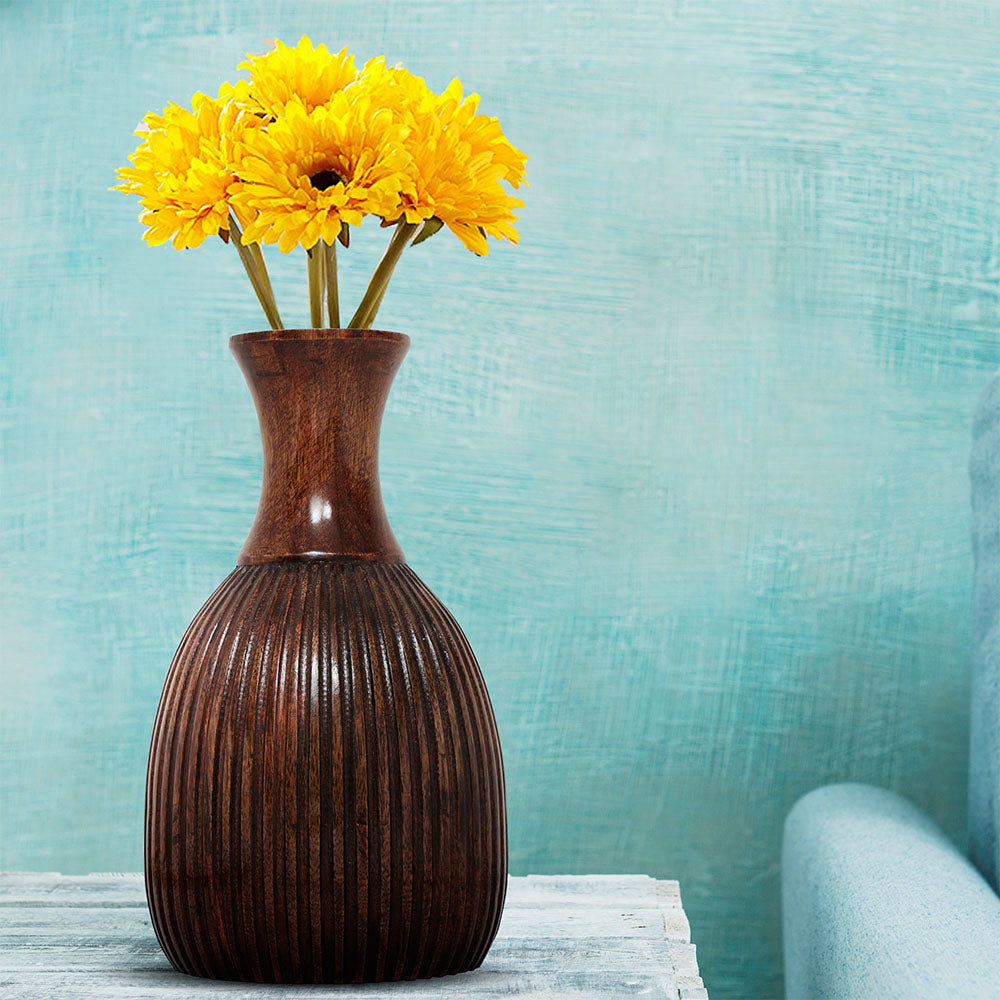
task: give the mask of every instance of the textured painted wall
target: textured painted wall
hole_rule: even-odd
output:
[[[222,2],[41,4],[0,3],[0,275],[3,381],[0,626],[0,867],[77,871],[138,869],[147,735],[166,666],[186,623],[233,562],[256,505],[261,462],[254,413],[225,338],[262,323],[233,250],[218,243],[186,254],[140,246],[135,203],[108,191],[141,113],[215,84],[264,37],[312,37],[406,63],[439,87],[458,74],[531,156],[522,245],[479,260],[442,237],[405,257],[381,318],[415,340],[386,415],[383,456],[386,502],[409,560],[452,608],[479,652],[499,717],[507,764],[513,871],[636,872],[680,878],[708,988],[716,998],[779,995],[778,849],[782,818],[798,794],[829,780],[855,778],[902,790],[961,838],[964,830],[970,570],[965,466],[971,410],[998,351],[1000,29],[991,3],[576,2]],[[289,318],[305,321],[304,263],[274,258],[275,288]],[[373,230],[342,266],[356,296],[384,235]]]

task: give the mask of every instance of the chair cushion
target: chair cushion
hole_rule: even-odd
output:
[[[783,917],[787,1000],[996,1000],[1000,995],[1000,899],[959,849],[918,808],[891,792],[862,785],[834,785],[815,790],[799,801],[786,820],[782,857]]]
[[[973,545],[975,560],[973,629],[973,658],[969,811],[970,857],[996,890],[1000,868],[1000,377],[998,373],[981,396],[974,423],[972,452],[970,462]]]

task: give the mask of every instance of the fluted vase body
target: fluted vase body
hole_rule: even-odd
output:
[[[385,517],[378,481],[378,434],[386,396],[410,342],[398,333],[304,330],[242,335],[230,341],[257,405],[264,447],[264,477],[258,514],[235,568],[193,619],[170,666],[154,725],[147,781],[145,852],[147,894],[155,932],[170,962],[182,972],[213,978],[265,982],[356,982],[419,978],[462,972],[480,965],[497,931],[505,894],[507,862],[503,772],[495,720],[475,657],[456,621],[407,564]]]

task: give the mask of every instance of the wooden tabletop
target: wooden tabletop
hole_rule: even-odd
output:
[[[512,876],[498,936],[481,969],[452,978],[357,986],[277,986],[201,980],[175,973],[160,950],[152,930],[140,874],[65,876],[53,873],[0,873],[0,997],[9,1000],[45,998],[63,1000],[225,996],[231,1000],[339,996],[357,992],[369,997],[539,997],[638,997],[701,1000],[708,996],[701,981],[677,882],[640,876]]]

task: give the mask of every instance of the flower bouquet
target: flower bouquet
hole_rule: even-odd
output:
[[[506,139],[497,120],[477,113],[478,96],[465,96],[457,79],[439,96],[419,77],[378,57],[358,69],[346,48],[335,54],[303,37],[293,49],[277,41],[273,50],[240,63],[251,79],[222,84],[216,97],[195,93],[190,110],[171,103],[159,114],[147,114],[136,133],[143,141],[130,157],[131,165],[119,170],[120,190],[140,196],[146,241],[154,246],[172,240],[175,249],[194,248],[213,235],[235,245],[272,330],[283,328],[260,245],[276,243],[283,254],[300,247],[306,250],[311,324],[322,328],[324,310],[330,327],[340,327],[337,244],[349,247],[351,227],[372,215],[393,231],[386,250],[347,326],[370,329],[399,256],[408,245],[417,245],[447,226],[476,255],[488,254],[487,236],[518,242],[514,210],[524,203],[509,194],[503,183],[518,188],[524,181],[525,156]]]

